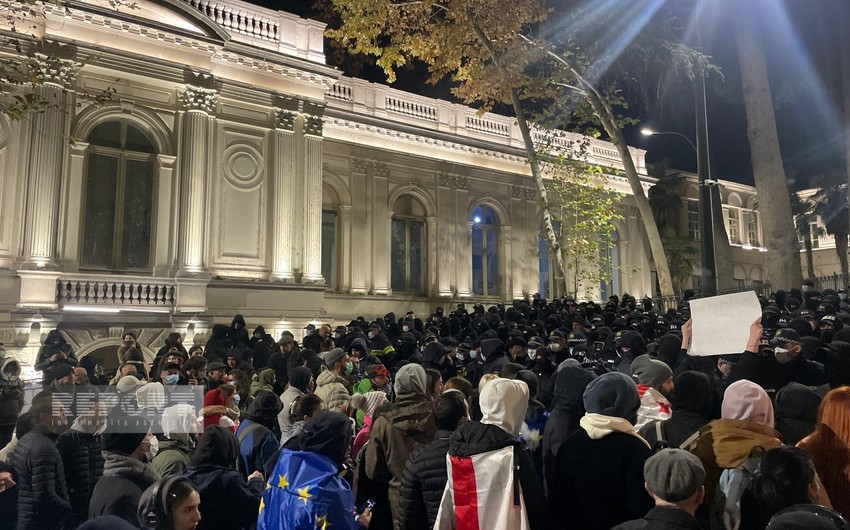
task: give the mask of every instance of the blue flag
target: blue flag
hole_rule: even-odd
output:
[[[331,460],[317,453],[297,451],[283,450],[263,492],[259,510],[257,530],[355,530],[359,527],[354,518],[354,501],[352,492],[347,482],[338,475],[337,468]]]

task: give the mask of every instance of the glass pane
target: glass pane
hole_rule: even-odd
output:
[[[333,211],[322,211],[322,236],[321,240],[322,244],[322,275],[326,282],[327,288],[333,288],[336,284],[336,220],[337,214]]]
[[[473,295],[484,295],[484,260],[483,231],[479,228],[473,228],[472,233],[472,263]]]
[[[117,157],[95,154],[89,154],[86,185],[83,243],[81,261],[82,265],[105,267],[112,267],[115,203],[118,162]]]
[[[423,263],[424,235],[424,223],[420,221],[410,221],[410,245],[409,268],[409,278],[410,282],[409,287],[411,292],[420,293],[424,292],[424,279],[423,275],[424,269]]]
[[[500,282],[499,273],[498,242],[498,234],[494,229],[485,231],[486,237],[487,295],[498,295]]]
[[[400,292],[407,291],[407,221],[398,219],[392,219],[391,234],[391,290]]]
[[[102,123],[95,127],[89,135],[87,140],[90,144],[95,145],[120,149],[121,147],[121,122],[113,121]]]
[[[125,150],[155,154],[156,152],[154,145],[146,134],[141,130],[129,124],[127,126],[125,146]]]
[[[122,251],[124,266],[131,268],[150,268],[150,260],[151,225],[154,187],[154,163],[149,161],[127,159],[125,170],[125,186],[123,200]]]

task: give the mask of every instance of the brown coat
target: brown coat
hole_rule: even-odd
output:
[[[418,446],[431,443],[436,432],[436,427],[433,412],[433,402],[423,395],[406,394],[400,396],[396,402],[397,408],[378,417],[373,424],[369,441],[365,449],[365,471],[368,478],[377,482],[388,484],[388,495],[395,528],[399,529],[400,513],[400,491],[402,478],[406,462],[409,456]]]

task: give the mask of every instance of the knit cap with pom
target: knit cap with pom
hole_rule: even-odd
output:
[[[363,411],[364,415],[372,417],[377,409],[380,406],[387,402],[387,397],[385,392],[381,391],[371,391],[364,394],[355,394],[352,398],[352,405],[356,408]]]

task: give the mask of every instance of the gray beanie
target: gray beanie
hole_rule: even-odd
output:
[[[661,361],[652,359],[649,355],[645,354],[635,358],[631,365],[632,373],[637,377],[639,384],[658,389],[672,377],[672,371],[668,365]]]
[[[345,351],[341,348],[334,348],[326,353],[325,357],[324,357],[326,365],[330,368],[333,368],[333,365],[338,362],[346,355]]]
[[[640,399],[636,383],[628,376],[619,372],[611,372],[603,375],[590,382],[583,393],[583,401],[586,412],[621,418],[634,422],[636,421],[637,412],[640,407]]]
[[[702,464],[698,457],[682,449],[665,449],[650,457],[644,464],[644,478],[648,489],[658,497],[667,502],[675,503],[683,501],[693,496],[706,481],[706,473]]]

